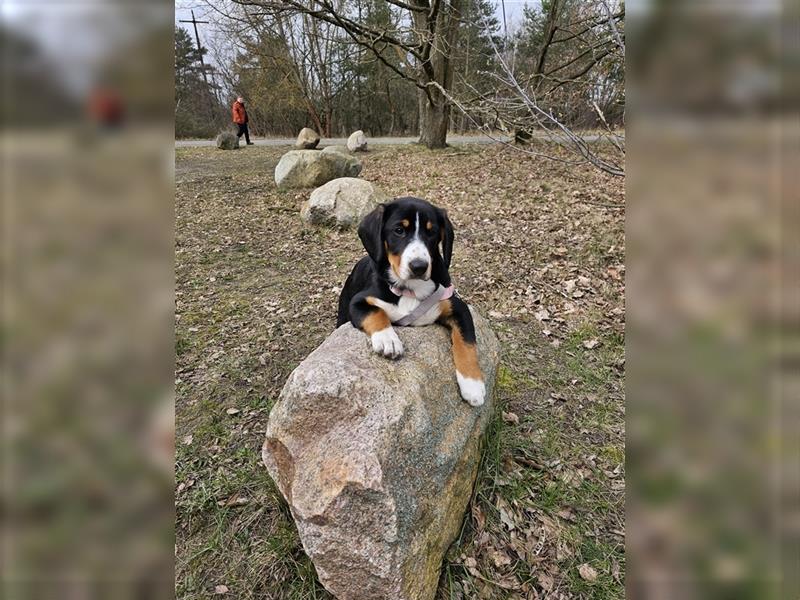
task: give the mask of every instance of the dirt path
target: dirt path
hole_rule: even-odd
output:
[[[512,137],[498,134],[493,136],[483,135],[448,135],[448,144],[493,144],[513,141]],[[369,138],[369,144],[377,146],[414,144],[418,139],[417,135],[412,137],[389,137]],[[296,138],[264,138],[260,139],[253,136],[253,140],[256,146],[292,146],[295,142]],[[205,140],[194,139],[190,140],[175,140],[175,148],[215,146],[214,140]],[[335,145],[346,145],[347,138],[326,138],[321,141],[320,147]],[[584,142],[591,143],[600,141],[603,137],[595,134],[591,134],[583,136]],[[540,140],[547,140],[546,136],[540,134],[533,137]]]
[[[491,137],[483,135],[450,135],[447,142],[461,144],[491,144],[499,141],[510,141],[511,137],[505,136]],[[391,137],[369,138],[369,144],[376,145],[400,145],[416,143],[418,136],[412,137]],[[257,146],[292,146],[297,138],[256,138],[254,135],[252,139]],[[215,144],[214,140],[176,140],[175,144],[176,148],[185,147],[196,147],[211,146]],[[346,145],[347,138],[325,138],[320,145],[322,147],[334,145]]]

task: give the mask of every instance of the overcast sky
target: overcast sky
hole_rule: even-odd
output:
[[[200,20],[202,15],[204,21],[209,11],[204,2],[196,0],[175,0],[175,19],[177,24],[180,19],[191,19],[191,9],[194,9],[196,18]],[[520,19],[522,15],[522,7],[525,5],[539,5],[541,0],[505,0],[506,16],[510,26],[512,21]],[[498,16],[502,21],[502,10],[499,0],[496,3],[496,11]],[[186,24],[179,24],[182,26],[187,26]],[[187,25],[190,29],[191,25]]]
[[[143,32],[168,22],[173,7],[167,2],[146,2],[142,1],[123,3],[104,0],[0,0],[0,12],[3,24],[22,32],[37,42],[49,62],[55,66],[54,76],[62,82],[70,92],[80,95],[93,84],[97,69],[113,48],[122,46],[134,40]]]
[[[150,25],[165,21],[174,8],[169,2],[121,2],[105,0],[0,0],[0,13],[3,23],[25,33],[39,43],[46,56],[56,67],[55,76],[62,80],[71,92],[81,94],[91,84],[99,62],[113,47],[122,45]],[[191,24],[178,23],[182,19],[191,19],[192,8],[198,20],[213,20],[208,18],[213,12],[203,0],[175,0],[174,9],[174,21],[194,35]],[[541,0],[505,0],[506,16],[509,28],[520,19],[524,5],[538,5]],[[205,45],[214,32],[213,24],[198,25],[201,43]],[[497,14],[502,23],[502,12],[498,0]],[[213,56],[207,59],[213,63]]]
[[[203,0],[175,0],[175,24],[185,28],[194,36],[192,24],[178,22],[182,20],[192,20],[191,10],[193,10],[197,20],[205,20],[214,21],[208,16],[213,16],[213,12]],[[524,5],[536,6],[540,5],[541,0],[505,0],[506,21],[510,31],[514,23],[521,21]],[[213,24],[208,25],[198,25],[199,34],[201,39],[201,44],[205,44],[205,36],[213,35]],[[502,25],[502,7],[499,0],[496,1],[496,14]]]

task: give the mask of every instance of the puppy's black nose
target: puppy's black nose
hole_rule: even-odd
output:
[[[414,276],[420,276],[426,273],[428,266],[428,262],[423,260],[418,259],[414,259],[409,263],[409,267]]]

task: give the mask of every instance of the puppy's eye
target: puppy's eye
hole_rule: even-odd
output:
[[[394,229],[394,233],[399,236],[403,236],[405,233],[405,228],[399,226]]]

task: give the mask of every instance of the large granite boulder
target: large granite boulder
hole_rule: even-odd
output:
[[[331,146],[327,146],[322,149],[322,152],[337,152],[348,156],[351,154],[346,146],[338,145],[333,145]]]
[[[305,221],[312,224],[334,226],[342,228],[350,228],[358,225],[362,219],[381,203],[390,201],[390,197],[371,182],[356,178],[346,177],[332,180],[315,190],[301,208],[301,218]]]
[[[296,142],[295,147],[299,149],[315,149],[319,143],[320,139],[319,135],[313,130],[309,128],[303,128],[299,134]]]
[[[406,350],[402,359],[393,362],[373,353],[367,336],[346,323],[335,331],[293,371],[271,413],[261,456],[292,511],[305,551],[314,563],[322,584],[340,600],[430,600],[435,596],[443,555],[459,532],[478,469],[481,441],[493,410],[492,392],[500,346],[485,320],[474,312],[480,363],[486,377],[487,395],[486,404],[476,409],[462,400],[457,386],[449,333],[441,325],[396,328]]]
[[[357,130],[348,137],[347,144],[347,148],[352,152],[367,152],[367,138],[362,130]]]
[[[275,182],[279,188],[298,188],[317,187],[337,178],[344,177],[357,177],[363,167],[357,158],[334,152],[327,153],[314,150],[292,150],[283,155],[275,169]]]
[[[239,139],[233,132],[224,131],[219,133],[216,139],[216,145],[218,149],[228,150],[239,149]]]

